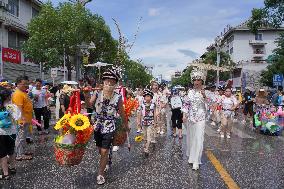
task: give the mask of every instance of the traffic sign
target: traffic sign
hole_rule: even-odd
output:
[[[273,77],[273,85],[276,86],[282,86],[283,80],[283,74],[274,74]]]
[[[57,68],[51,68],[51,78],[56,78],[57,76]]]

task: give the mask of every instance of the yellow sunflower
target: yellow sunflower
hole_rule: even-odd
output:
[[[83,130],[89,127],[90,125],[90,124],[89,120],[87,116],[80,114],[76,114],[78,115],[73,115],[70,120],[70,122],[69,122],[71,127],[73,127],[76,131]]]
[[[143,140],[143,136],[141,135],[135,137],[135,142],[141,142]]]
[[[67,123],[68,123],[71,117],[71,114],[65,114],[56,124],[54,128],[55,130],[59,130],[60,129]]]

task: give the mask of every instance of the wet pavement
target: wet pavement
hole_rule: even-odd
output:
[[[181,140],[171,137],[169,126],[167,135],[159,137],[158,142],[155,148],[151,147],[150,156],[146,159],[142,154],[142,143],[134,143],[135,131],[134,118],[131,123],[132,127],[131,138],[131,151],[129,152],[126,146],[113,153],[113,163],[110,170],[106,175],[106,184],[103,186],[96,185],[96,178],[98,167],[98,156],[93,139],[88,145],[82,162],[80,165],[72,167],[62,167],[57,164],[54,157],[53,144],[54,133],[47,136],[35,136],[34,157],[33,161],[25,161],[17,162],[17,174],[9,181],[0,181],[0,188],[52,188],[69,189],[105,188],[109,189],[113,188],[117,189],[124,188],[153,188],[184,189],[210,188],[217,189],[228,188],[228,186],[219,173],[220,172],[209,159],[205,152],[211,152],[221,164],[239,188],[265,188],[269,189],[284,188],[284,136],[266,136],[256,133],[249,128],[237,123],[234,126],[232,137],[231,139],[221,139],[216,131],[218,128],[207,125],[205,133],[204,153],[202,159],[203,163],[198,171],[193,171],[188,163],[185,154],[185,137]]]

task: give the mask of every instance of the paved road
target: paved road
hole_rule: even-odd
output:
[[[161,188],[177,189],[184,188],[188,189],[207,188],[221,189],[224,188],[265,188],[270,189],[279,188],[284,188],[284,138],[265,136],[255,133],[249,129],[236,123],[233,130],[233,134],[231,139],[221,139],[216,132],[216,127],[206,126],[204,152],[202,159],[202,164],[199,171],[192,171],[190,166],[187,162],[185,154],[185,138],[182,140],[171,138],[169,128],[167,135],[159,138],[156,148],[151,150],[149,158],[145,159],[142,155],[142,144],[133,142],[134,135],[134,128],[131,134],[132,140],[131,152],[125,147],[114,153],[112,169],[107,175],[107,183],[101,187],[96,186],[96,177],[98,165],[98,154],[95,149],[94,143],[92,140],[87,148],[83,161],[80,165],[69,168],[58,166],[55,161],[52,145],[53,135],[45,136],[36,136],[36,144],[34,147],[35,155],[34,160],[27,162],[19,162],[17,165],[17,175],[7,182],[0,181],[1,188],[50,188],[54,189],[58,188],[63,189],[68,188],[72,189],[103,188],[111,189],[112,188],[142,188],[140,189]],[[131,127],[135,128],[134,123]]]

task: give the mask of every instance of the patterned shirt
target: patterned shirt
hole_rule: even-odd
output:
[[[116,128],[116,121],[117,121],[119,117],[118,112],[118,104],[121,99],[122,101],[122,97],[120,94],[114,93],[112,98],[111,99],[107,99],[103,98],[103,91],[102,91],[95,93],[96,97],[95,106],[95,111],[97,114],[95,117],[95,119],[96,131],[100,131],[103,134],[114,132]]]
[[[141,112],[142,116],[142,126],[149,126],[154,125],[154,119],[155,107],[156,109],[155,103],[151,102],[152,103],[146,103],[145,101],[139,106],[138,110]]]
[[[206,120],[206,101],[200,91],[192,90],[191,89],[186,97],[185,95],[182,111],[188,115],[188,120],[195,123],[201,121]]]

